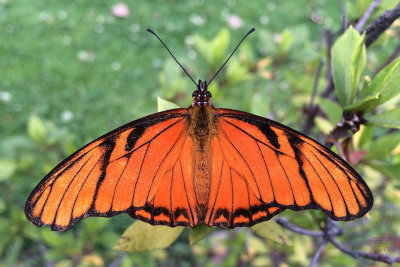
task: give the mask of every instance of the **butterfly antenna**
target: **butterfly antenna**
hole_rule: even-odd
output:
[[[191,76],[186,70],[179,62],[172,53],[167,46],[156,33],[152,30],[148,28],[147,27],[147,31],[153,34],[163,45],[176,62],[182,69],[193,82],[195,83],[196,87],[198,87],[198,85]]]
[[[244,40],[249,35],[256,30],[254,29],[256,28],[253,28],[249,30],[249,31],[241,40],[231,54],[225,62],[219,69],[208,83],[209,86],[213,80],[223,68],[230,59],[241,44]]]

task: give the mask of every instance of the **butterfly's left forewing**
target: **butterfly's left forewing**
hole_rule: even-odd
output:
[[[217,133],[211,140],[212,159],[211,187],[207,213],[205,221],[208,225],[221,225],[229,227],[244,226],[249,226],[268,219],[287,208],[295,210],[299,210],[312,208],[321,210],[335,220],[348,220],[360,217],[366,213],[372,206],[373,199],[370,190],[360,176],[342,159],[325,147],[296,131],[273,121],[240,111],[225,109],[216,109],[216,123]]]
[[[31,194],[26,203],[25,212],[29,220],[40,226],[46,224],[51,225],[52,230],[66,230],[82,219],[89,216],[111,216],[124,212],[136,218],[155,224],[164,224],[172,226],[181,225],[195,226],[198,220],[195,210],[195,199],[191,168],[187,168],[190,164],[193,156],[191,139],[187,137],[187,109],[178,109],[152,115],[125,125],[97,139],[72,155],[60,164],[41,181]]]

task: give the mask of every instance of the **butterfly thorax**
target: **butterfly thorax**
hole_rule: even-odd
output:
[[[211,95],[202,93],[205,91],[198,91],[200,90],[194,92],[193,103],[189,110],[190,116],[189,135],[193,141],[193,148],[194,154],[193,161],[193,167],[195,191],[198,204],[200,208],[199,212],[203,215],[205,214],[209,193],[211,168],[210,150],[211,139],[215,134],[216,130],[214,123],[214,109],[211,104]],[[195,95],[196,92],[199,93]]]

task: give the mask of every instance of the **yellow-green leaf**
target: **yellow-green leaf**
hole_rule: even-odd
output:
[[[356,90],[360,81],[362,72],[364,71],[366,59],[366,52],[364,42],[365,35],[361,36],[355,29],[350,26],[344,34],[337,40],[332,48],[332,60],[333,78],[339,101],[342,106],[346,106],[353,103]]]
[[[255,233],[255,234],[264,238],[278,243],[284,245],[292,245],[292,242],[283,230],[281,226],[271,219],[270,221],[267,221],[259,223],[249,228]]]
[[[43,121],[37,116],[35,115],[31,115],[28,122],[28,135],[35,141],[39,143],[41,143],[45,140],[47,132],[46,128]]]
[[[200,224],[199,224],[195,227],[190,229],[189,234],[189,241],[190,245],[191,245],[203,239],[213,232],[214,231],[214,227],[210,227],[202,223]]]
[[[167,110],[179,108],[179,106],[172,102],[171,102],[159,97],[157,97],[158,112],[159,112]]]
[[[400,94],[400,58],[397,58],[377,74],[369,85],[360,92],[360,102],[364,101],[372,96],[379,96],[377,100],[370,102],[365,108],[364,106],[364,111],[367,112],[371,110],[378,105],[382,104],[399,94]]]
[[[314,121],[318,129],[326,135],[327,135],[334,129],[334,125],[328,120],[320,116],[316,116],[318,117],[315,117]]]
[[[184,227],[173,227],[158,225],[154,226],[144,222],[137,220],[132,225],[127,228],[114,247],[114,249],[118,250],[127,251],[147,251],[165,248],[169,246],[178,238]]]
[[[229,31],[225,28],[221,30],[220,30],[216,37],[214,39],[211,44],[211,47],[209,47],[211,54],[211,61],[209,62],[211,66],[211,68],[218,68],[220,64],[222,64],[224,60],[227,55],[226,54],[227,48],[230,41],[230,35]]]
[[[17,165],[15,161],[10,159],[0,159],[0,181],[2,181],[8,179],[15,171],[17,167]]]
[[[332,123],[335,124],[339,122],[340,122],[342,115],[342,109],[338,103],[331,100],[323,98],[321,98],[318,103],[319,103],[320,108],[321,108]]]

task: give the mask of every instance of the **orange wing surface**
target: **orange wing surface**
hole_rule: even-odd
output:
[[[192,141],[187,135],[187,109],[177,109],[152,115],[125,125],[101,137],[87,145],[62,162],[40,182],[30,195],[26,204],[25,211],[27,218],[35,224],[39,226],[46,224],[50,225],[52,230],[67,230],[82,219],[89,216],[103,216],[107,217],[122,213],[126,213],[133,217],[154,224],[163,224],[171,226],[185,225],[194,227],[198,221],[191,166],[193,155],[193,148]]]
[[[213,137],[211,143],[212,168],[211,173],[210,190],[207,213],[203,221],[210,226],[223,226],[231,228],[239,226],[250,226],[261,221],[267,220],[286,209],[298,210],[309,209],[319,209],[335,220],[349,220],[361,217],[372,207],[373,201],[372,195],[366,184],[352,167],[342,159],[325,147],[300,133],[276,122],[244,112],[226,109],[217,109],[216,124],[218,134]]]

